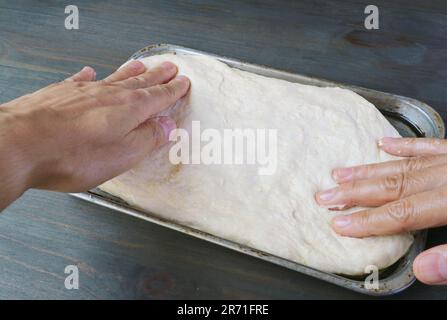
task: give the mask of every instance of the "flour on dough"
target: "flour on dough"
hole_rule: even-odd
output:
[[[142,59],[147,68],[151,68],[164,61],[171,61],[179,67],[179,74],[186,74],[191,80],[191,90],[182,112],[174,113],[178,126],[190,130],[192,120],[199,120],[203,128],[274,128],[278,130],[278,160],[276,174],[269,176],[257,175],[257,165],[172,165],[168,159],[169,144],[154,152],[135,168],[101,185],[100,189],[119,197],[137,207],[160,216],[251,247],[324,271],[345,274],[363,274],[367,265],[383,268],[392,264],[405,254],[414,239],[410,233],[359,239],[339,236],[330,228],[330,222],[336,213],[318,206],[314,199],[315,192],[335,186],[330,172],[334,168],[397,159],[377,149],[376,141],[383,136],[400,136],[397,132],[372,104],[352,91],[339,88],[323,88],[297,84],[244,72],[230,67],[212,58],[199,56],[163,54]]]

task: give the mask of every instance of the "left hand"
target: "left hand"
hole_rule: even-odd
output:
[[[339,215],[332,220],[332,228],[340,235],[354,237],[361,237],[396,234],[401,232],[447,225],[447,141],[442,139],[416,138],[384,138],[379,141],[379,147],[387,153],[407,158],[400,160],[343,168],[333,169],[332,176],[339,186],[316,194],[316,199],[319,204],[327,206],[334,206],[342,210],[356,206],[372,207],[347,215]],[[421,281],[428,284],[447,285],[447,244],[429,249],[419,255],[415,260],[413,266],[416,277]]]
[[[177,67],[169,61],[149,69],[140,61],[132,61],[102,80],[95,82],[95,71],[88,67],[64,81],[55,83],[37,91],[0,105],[0,211],[29,188],[35,188],[67,192],[76,192],[88,190],[132,168],[150,153],[168,142],[169,133],[177,126],[173,118],[157,115],[175,104],[189,92],[190,80],[184,76],[177,76]]]

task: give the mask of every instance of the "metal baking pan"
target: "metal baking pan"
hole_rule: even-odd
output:
[[[231,241],[214,236],[205,232],[158,217],[150,212],[146,212],[133,208],[122,200],[98,189],[94,189],[84,193],[76,193],[71,195],[96,204],[119,211],[132,216],[164,226],[187,234],[273,263],[363,294],[381,296],[395,294],[410,286],[416,280],[412,270],[412,263],[415,257],[425,248],[426,231],[415,232],[415,240],[406,255],[394,264],[379,273],[379,289],[366,289],[362,278],[333,274],[317,270]],[[304,76],[262,66],[246,63],[241,61],[175,45],[165,44],[159,44],[146,47],[133,54],[129,59],[138,59],[153,55],[169,53],[179,54],[205,55],[214,57],[232,67],[264,76],[282,79],[287,81],[324,87],[335,86],[346,88],[356,92],[371,102],[381,111],[403,136],[434,137],[443,138],[445,133],[444,123],[438,113],[426,104],[417,100],[396,95]]]

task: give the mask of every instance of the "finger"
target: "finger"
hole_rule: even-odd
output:
[[[136,126],[144,122],[152,116],[168,108],[181,98],[186,95],[189,89],[190,83],[188,78],[184,76],[178,76],[166,84],[159,85],[144,89],[131,90],[126,105],[122,110],[131,121],[136,120]]]
[[[104,79],[103,81],[107,83],[111,83],[119,81],[122,81],[131,77],[139,75],[145,71],[146,69],[144,65],[141,61],[135,60],[133,60],[116,71]]]
[[[94,81],[96,78],[96,73],[94,69],[88,66],[85,66],[82,70],[77,73],[66,79],[64,80],[67,81]]]
[[[338,183],[343,183],[354,180],[367,179],[386,176],[419,170],[443,164],[447,164],[447,154],[442,154],[436,155],[411,157],[406,159],[389,161],[380,163],[371,164],[341,168],[337,168],[332,171],[332,178]]]
[[[137,128],[128,133],[119,143],[107,144],[107,148],[101,152],[107,151],[113,161],[109,161],[107,166],[99,166],[96,170],[96,176],[104,177],[101,183],[114,177],[134,167],[146,156],[169,141],[168,139],[170,132],[176,128],[175,122],[168,117],[159,117],[157,118],[152,118],[142,124]],[[91,187],[98,185],[97,178],[93,177]]]
[[[417,278],[422,282],[426,284],[433,285],[447,285],[447,245],[441,245],[425,251],[417,256],[413,264],[413,270]]]
[[[163,84],[167,82],[173,78],[177,72],[177,67],[173,63],[169,62],[165,62],[160,65],[141,74],[139,76],[131,77],[118,83],[126,88],[131,89],[145,88],[150,87],[156,85]]]
[[[134,150],[135,159],[139,159],[144,156],[151,153],[154,150],[165,144],[169,141],[169,135],[176,128],[176,124],[174,120],[168,117],[163,116],[149,119],[140,125],[140,126],[129,133],[125,140],[125,147],[131,150]]]
[[[444,139],[426,138],[402,138],[386,137],[379,140],[378,145],[384,151],[393,155],[400,156],[417,156],[426,155],[447,153],[447,143]]]
[[[421,193],[389,203],[381,207],[372,209],[359,211],[349,215],[342,215],[335,217],[332,221],[332,226],[335,231],[341,235],[353,237],[364,237],[378,235],[387,235],[400,233],[405,231],[416,230],[447,224],[447,188],[443,187],[435,190]]]
[[[335,205],[338,207],[347,208],[355,206],[363,206],[370,207],[379,206],[414,194],[439,188],[447,185],[447,181],[445,177],[447,174],[447,165],[443,165],[428,168],[418,171],[400,173],[388,176],[370,179],[356,180],[340,184],[339,186],[316,194],[316,199],[319,204],[327,206]]]

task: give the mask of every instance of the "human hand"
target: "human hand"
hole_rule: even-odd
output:
[[[316,200],[321,205],[338,207],[342,210],[356,206],[372,207],[347,215],[339,215],[332,220],[332,227],[339,235],[354,237],[362,237],[395,234],[408,231],[440,226],[447,224],[447,141],[442,139],[402,138],[384,138],[379,141],[379,147],[386,152],[406,159],[346,168],[338,168],[332,171],[333,178],[339,185],[332,189],[316,193]],[[416,277],[421,281],[428,284],[447,284],[447,245],[441,245],[422,252],[415,260],[413,266]]]
[[[13,186],[21,194],[28,188],[38,188],[68,192],[84,191],[118,175],[134,166],[145,156],[158,147],[167,142],[169,134],[176,126],[174,121],[168,117],[153,117],[158,113],[173,105],[188,92],[190,84],[185,76],[176,76],[177,68],[172,63],[166,62],[155,68],[146,71],[142,62],[133,61],[103,80],[95,82],[95,71],[89,66],[70,78],[4,104],[0,106],[0,146],[4,157],[0,157],[0,170],[4,176],[11,172],[9,179],[10,184],[20,182],[20,186]]]

